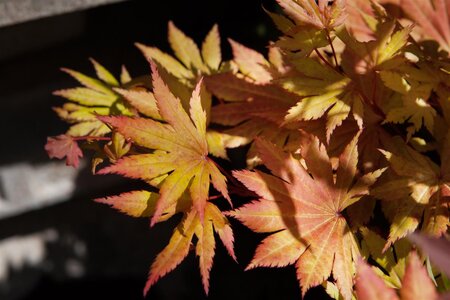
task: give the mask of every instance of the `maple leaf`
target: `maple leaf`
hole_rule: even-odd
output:
[[[411,252],[402,281],[402,286],[400,290],[400,297],[398,297],[394,289],[387,287],[381,278],[377,276],[371,267],[367,263],[360,259],[358,263],[358,274],[356,280],[356,294],[359,300],[381,300],[400,300],[427,299],[434,300],[439,299],[438,294],[434,285],[426,270],[423,266],[416,252]]]
[[[205,213],[203,225],[196,210],[191,208],[192,204],[191,198],[187,195],[183,195],[179,201],[166,209],[156,222],[165,221],[177,213],[182,212],[185,216],[175,230],[167,246],[158,255],[151,267],[148,280],[144,289],[144,294],[162,277],[173,269],[184,260],[188,253],[194,236],[197,236],[196,253],[199,258],[199,262],[203,285],[206,294],[208,294],[209,288],[209,274],[212,267],[215,250],[215,243],[214,232],[216,232],[232,258],[236,260],[233,245],[234,239],[231,227],[227,219],[215,205],[208,202],[205,207]],[[143,190],[139,191],[134,191],[104,198],[95,199],[96,202],[110,205],[121,212],[133,217],[150,217],[154,216],[159,194]]]
[[[449,157],[450,141],[450,132],[446,137],[441,150],[441,166],[437,165],[427,157],[421,154],[405,144],[400,138],[394,138],[389,151],[382,151],[390,163],[391,175],[390,179],[371,190],[373,195],[385,201],[385,211],[391,222],[389,237],[385,249],[397,240],[417,229],[423,217],[422,231],[435,236],[440,236],[446,232],[449,224],[448,203],[448,188],[450,181],[450,161]]]
[[[298,130],[299,126],[280,126],[283,119],[288,109],[298,101],[298,96],[285,90],[274,84],[264,83],[255,83],[231,73],[223,73],[205,77],[205,82],[209,91],[217,97],[227,102],[213,106],[211,110],[211,122],[217,124],[223,125],[232,127],[221,131],[223,137],[224,143],[227,148],[234,148],[251,143],[255,137],[262,136],[274,143],[293,151],[298,150],[300,134]],[[253,165],[258,162],[255,149],[252,145],[247,154],[247,160],[249,165]]]
[[[330,30],[344,23],[346,17],[345,8],[345,0],[339,0],[333,1],[332,5],[329,5],[330,0],[321,0],[317,1],[313,0],[277,0],[278,4],[282,7],[284,12],[299,26],[311,26],[320,29],[325,29]]]
[[[336,127],[340,126],[344,120],[348,118],[351,112],[362,128],[362,119],[364,112],[362,99],[359,93],[354,89],[349,78],[339,73],[328,66],[324,66],[316,60],[311,58],[303,58],[292,62],[300,75],[278,80],[282,87],[291,92],[295,93],[304,98],[289,110],[285,118],[286,123],[301,120],[313,120],[318,119],[327,114],[326,132],[328,141]]]
[[[217,105],[212,108],[212,121],[223,125],[235,125],[255,116],[263,118],[271,121],[280,123],[289,108],[298,101],[299,97],[293,93],[286,91],[274,84],[260,84],[252,82],[231,73],[223,73],[205,77],[205,82],[207,89],[217,97],[228,102],[226,103]]]
[[[269,15],[277,26],[285,34],[276,43],[277,46],[286,51],[290,52],[295,57],[299,57],[303,58],[309,56],[313,50],[318,53],[317,49],[331,45],[334,52],[334,48],[331,44],[334,36],[334,29],[344,23],[346,17],[345,6],[345,0],[339,0],[335,1],[330,5],[330,1],[324,0],[317,1],[311,0],[277,0],[278,4],[282,7],[283,11],[292,21],[282,15],[271,13]]]
[[[450,52],[450,27],[449,23],[450,13],[450,0],[425,0],[421,1],[411,0],[401,0],[398,4],[401,9],[405,12],[408,17],[422,28],[422,33],[438,42],[445,51]]]
[[[416,132],[424,126],[431,132],[433,132],[434,126],[434,119],[437,115],[436,111],[432,106],[427,103],[426,98],[423,98],[417,94],[411,93],[402,98],[402,104],[401,106],[390,109],[388,113],[384,122],[401,123],[407,122],[413,124],[412,127],[408,128],[408,139]]]
[[[400,17],[401,15],[399,5],[402,0],[376,0],[372,1],[358,0],[346,0],[346,11],[348,15],[345,24],[346,28],[350,31],[355,38],[360,41],[365,42],[376,39],[375,33],[380,22],[384,22],[379,18],[394,17]],[[399,23],[400,24],[405,27],[410,26],[412,22],[405,19],[398,19]]]
[[[114,114],[133,115],[130,108],[120,95],[113,90],[121,85],[119,81],[104,67],[93,59],[90,60],[94,68],[99,79],[92,78],[81,73],[73,70],[63,68],[62,70],[74,78],[84,86],[80,87],[55,91],[54,95],[60,96],[71,101],[65,104],[61,107],[54,108],[59,117],[69,123],[73,124],[67,132],[68,135],[75,136],[102,136],[110,132],[110,129],[103,123],[97,119],[97,115],[109,115]],[[129,80],[125,74],[123,80]],[[127,73],[124,67],[122,74]],[[123,81],[122,84],[127,84]]]
[[[353,263],[359,252],[355,239],[342,212],[349,206],[368,193],[368,189],[384,170],[366,174],[354,183],[356,177],[358,156],[356,135],[339,158],[336,181],[333,177],[333,173],[330,161],[323,145],[320,145],[317,138],[312,138],[310,145],[302,147],[302,156],[308,169],[306,170],[299,161],[268,142],[258,140],[257,145],[262,161],[271,171],[273,175],[257,171],[235,171],[234,176],[261,198],[229,213],[255,232],[276,232],[264,240],[258,248],[254,257],[248,268],[259,266],[284,266],[296,262],[297,276],[300,281],[303,295],[311,287],[321,284],[332,274],[336,280],[339,290],[345,299],[351,299],[353,268]]]
[[[371,6],[371,2],[363,0],[347,0],[346,6],[347,18],[345,25],[347,29],[357,40],[363,42],[368,41],[374,39],[374,32],[376,27],[377,21],[374,15],[373,10]]]
[[[200,271],[203,285],[206,295],[209,291],[209,275],[213,264],[213,260],[215,253],[215,244],[214,231],[218,234],[220,239],[227,249],[230,256],[234,259],[236,259],[234,254],[233,245],[234,240],[232,231],[228,221],[214,204],[206,203],[203,225],[196,210],[191,210],[186,213],[183,219],[174,231],[172,236],[168,244],[157,256],[150,269],[149,276],[144,289],[144,296],[148,292],[151,287],[163,276],[174,269],[178,265],[182,262],[189,252],[193,237],[197,236],[197,243],[195,248],[196,254],[199,258]]]
[[[232,48],[234,58],[233,60],[238,66],[241,73],[251,78],[256,82],[261,83],[267,83],[271,81],[272,77],[269,71],[270,67],[270,63],[267,61],[263,55],[256,51],[236,42],[229,38],[229,42]]]
[[[226,187],[226,179],[217,168],[215,164],[208,156],[209,152],[206,135],[206,114],[201,105],[200,92],[202,84],[201,79],[192,95],[190,103],[190,117],[184,110],[179,99],[172,94],[159,75],[156,65],[152,63],[153,92],[160,114],[167,124],[144,118],[114,117],[98,117],[104,122],[115,128],[118,132],[138,145],[149,149],[157,150],[152,153],[129,156],[123,158],[112,165],[101,170],[99,174],[115,173],[134,178],[139,178],[148,181],[166,176],[160,184],[159,196],[151,224],[153,225],[165,210],[178,200],[187,188],[193,200],[193,205],[202,221],[208,197],[210,181],[224,197],[230,201]]]
[[[168,27],[168,37],[169,43],[176,57],[176,58],[168,54],[163,52],[157,48],[148,46],[138,43],[136,45],[146,58],[153,61],[165,69],[169,73],[174,76],[187,86],[191,86],[195,84],[199,75],[204,75],[216,73],[220,70],[222,58],[220,44],[220,37],[217,25],[214,25],[203,42],[200,50],[194,41],[175,26],[173,22],[169,22]]]
[[[392,97],[384,109],[387,113],[384,122],[401,123],[407,122],[413,124],[408,129],[408,139],[423,126],[430,132],[433,133],[437,116],[437,112],[430,103],[432,103],[432,94],[433,90],[437,92],[441,87],[441,82],[447,81],[443,76],[443,72],[432,64],[424,61],[419,61],[415,63],[407,62],[386,70],[380,70],[379,75],[385,86],[399,94],[399,96]]]
[[[361,244],[361,251],[366,258],[371,257],[384,271],[378,268],[374,268],[374,270],[378,276],[382,277],[388,286],[396,288],[400,288],[402,284],[400,280],[404,277],[406,266],[406,261],[407,257],[413,248],[407,240],[399,240],[385,251],[383,253],[383,248],[387,241],[368,228],[362,227],[360,231],[363,237]]]
[[[335,33],[345,45],[345,49],[342,55],[342,60],[341,65],[346,75],[350,77],[363,96],[368,99],[367,103],[374,103],[379,105],[384,98],[382,87],[379,77],[378,72],[391,69],[407,62],[403,54],[403,51],[407,43],[412,27],[407,27],[400,29],[396,29],[396,24],[395,20],[387,19],[381,19],[374,33],[376,39],[364,42],[357,41],[354,37],[349,34],[345,27],[339,28],[341,29]]]
[[[48,137],[47,142],[45,146],[45,150],[46,150],[50,158],[55,158],[62,159],[66,156],[66,165],[71,166],[77,168],[79,164],[79,158],[83,157],[83,154],[77,143],[74,138],[68,135],[60,135],[53,137]]]
[[[160,195],[158,193],[142,190],[138,190],[120,194],[118,195],[95,199],[96,202],[109,205],[113,208],[123,213],[133,217],[151,217],[154,215],[157,201]],[[175,213],[188,211],[192,205],[192,201],[187,195],[183,195],[178,202],[167,208],[159,218],[157,222],[165,221],[175,214]]]

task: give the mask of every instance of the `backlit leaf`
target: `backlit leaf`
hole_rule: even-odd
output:
[[[142,147],[160,151],[149,154],[141,154],[124,158],[115,164],[100,171],[101,174],[110,173],[118,173],[134,178],[139,178],[148,181],[165,174],[169,174],[160,185],[159,197],[152,220],[153,225],[163,212],[163,211],[178,201],[185,190],[189,189],[195,207],[200,219],[203,220],[204,212],[209,192],[209,187],[211,179],[216,188],[222,193],[225,198],[229,199],[225,184],[225,178],[217,169],[213,161],[208,158],[208,148],[206,136],[206,115],[202,108],[200,96],[201,81],[197,86],[192,96],[190,104],[190,117],[184,110],[179,99],[174,97],[162,80],[158,73],[156,66],[152,64],[154,94],[160,114],[168,124],[158,122],[150,119],[118,117],[102,117],[101,120],[115,128],[120,133]]]
[[[269,143],[259,140],[257,145],[263,162],[271,171],[273,176],[257,171],[238,171],[233,174],[249,189],[259,195],[260,199],[230,213],[254,231],[263,232],[280,232],[271,235],[259,246],[250,268],[259,264],[264,265],[283,266],[296,260],[297,275],[301,285],[303,294],[311,287],[321,285],[332,273],[340,291],[345,299],[351,299],[353,267],[358,251],[355,238],[348,227],[347,222],[341,212],[353,202],[353,198],[360,194],[351,192],[356,174],[357,150],[357,136],[346,148],[339,159],[337,182],[334,183],[331,165],[326,151],[317,139],[313,139],[310,145],[302,150],[302,156],[306,163],[307,170],[295,159]],[[289,250],[283,256],[275,251],[279,242],[276,237],[284,231],[289,232],[298,241],[287,246]],[[367,189],[374,181],[360,185]]]
[[[241,73],[251,78],[257,82],[261,83],[265,83],[271,81],[272,77],[268,71],[268,69],[270,66],[268,61],[264,57],[264,56],[252,49],[246,47],[230,39],[229,40],[230,44],[233,52],[234,60],[239,67]]]
[[[202,45],[202,54],[203,60],[207,65],[207,66],[213,70],[219,69],[220,64],[222,60],[220,44],[220,37],[218,27],[217,25],[214,25],[206,37]]]

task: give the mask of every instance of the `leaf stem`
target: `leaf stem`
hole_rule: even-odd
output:
[[[220,194],[220,195],[209,196],[208,199],[209,201],[217,199],[224,197]]]
[[[331,47],[335,63],[336,68],[338,68],[338,62],[336,53],[329,33],[327,29],[326,34],[327,38]]]
[[[316,47],[314,50],[315,52],[322,61],[328,66],[333,69],[335,69],[334,66],[331,65],[323,56],[318,50]]]
[[[86,136],[81,136],[79,137],[73,137],[71,138],[75,141],[88,140],[98,140],[109,141],[112,139],[108,137]]]

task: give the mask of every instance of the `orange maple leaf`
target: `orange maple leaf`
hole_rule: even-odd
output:
[[[209,288],[209,275],[213,264],[213,260],[215,253],[215,242],[214,231],[218,235],[231,257],[236,260],[233,247],[234,239],[231,227],[227,219],[215,205],[209,202],[205,205],[204,220],[203,225],[196,210],[191,208],[192,204],[189,197],[182,197],[181,201],[173,205],[165,211],[158,221],[164,221],[168,219],[176,213],[180,212],[184,212],[184,217],[174,231],[168,244],[158,255],[154,261],[150,269],[149,276],[144,289],[144,294],[147,294],[150,288],[162,277],[177,267],[184,259],[188,254],[191,247],[193,236],[197,238],[195,250],[198,257],[203,286],[206,294],[208,294]],[[115,196],[97,199],[95,201],[109,205],[126,214],[135,217],[146,217],[154,215],[157,201],[159,194],[146,191],[133,191]]]
[[[299,161],[271,144],[262,140],[257,140],[257,147],[263,162],[271,171],[273,175],[257,171],[238,171],[233,174],[249,189],[258,194],[261,198],[230,213],[255,232],[275,232],[267,238],[258,246],[255,256],[248,268],[259,266],[284,266],[296,262],[297,276],[300,281],[303,294],[310,288],[323,283],[332,273],[337,282],[337,286],[345,299],[351,299],[354,262],[359,252],[355,239],[343,214],[344,210],[369,192],[369,188],[384,170],[380,170],[364,175],[356,181],[358,155],[357,146],[358,137],[356,136],[345,149],[339,158],[336,180],[333,176],[333,172],[330,160],[324,146],[320,144],[317,138],[312,139],[310,145],[302,148],[302,156],[306,163],[307,171]]]
[[[206,135],[206,114],[201,105],[200,93],[202,81],[199,81],[190,101],[190,117],[184,110],[179,99],[172,94],[159,75],[156,65],[152,63],[154,95],[160,115],[167,123],[158,122],[150,119],[123,117],[98,117],[104,122],[115,128],[118,132],[138,145],[153,150],[152,153],[139,154],[122,158],[114,164],[99,171],[99,174],[115,173],[133,178],[142,179],[159,186],[159,196],[151,223],[155,224],[164,211],[175,203],[188,188],[194,205],[202,221],[209,193],[210,181],[224,197],[230,201],[226,187],[226,179],[220,172],[215,164],[208,156],[209,151]]]

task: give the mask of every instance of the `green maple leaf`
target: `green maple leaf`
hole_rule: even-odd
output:
[[[200,49],[192,39],[184,34],[181,30],[176,27],[173,22],[169,22],[168,27],[168,39],[171,47],[175,55],[175,57],[163,52],[157,48],[148,46],[138,43],[136,45],[147,59],[156,62],[184,84],[188,86],[195,84],[199,75],[203,75],[212,74],[218,72],[221,66],[222,58],[220,43],[220,38],[218,26],[214,25],[204,40]]]
[[[60,118],[72,124],[67,134],[71,136],[101,136],[110,132],[110,129],[103,123],[97,119],[97,115],[133,115],[128,104],[114,89],[131,81],[125,68],[123,68],[121,77],[123,81],[121,83],[105,68],[93,59],[90,59],[96,71],[98,79],[93,78],[76,71],[68,69],[61,69],[80,82],[84,86],[74,88],[55,91],[54,94],[65,98],[71,101],[65,104],[61,107],[54,108]]]
[[[382,151],[390,163],[391,171],[389,180],[374,188],[371,193],[377,197],[384,200],[385,210],[391,222],[390,234],[385,249],[397,240],[416,230],[423,219],[422,230],[427,233],[436,236],[440,236],[446,232],[449,224],[448,202],[450,179],[450,161],[449,157],[450,141],[450,136],[447,132],[447,136],[441,150],[441,167],[428,158],[408,146],[400,139],[394,139],[394,144],[389,151]]]
[[[334,130],[352,113],[361,128],[362,126],[364,110],[361,96],[355,89],[348,77],[339,73],[328,66],[323,65],[313,58],[303,58],[295,60],[293,64],[299,73],[297,76],[278,80],[281,86],[286,89],[303,97],[296,105],[290,108],[285,118],[286,122],[314,120],[318,119],[325,115],[327,120],[326,127],[327,140],[329,140]]]

